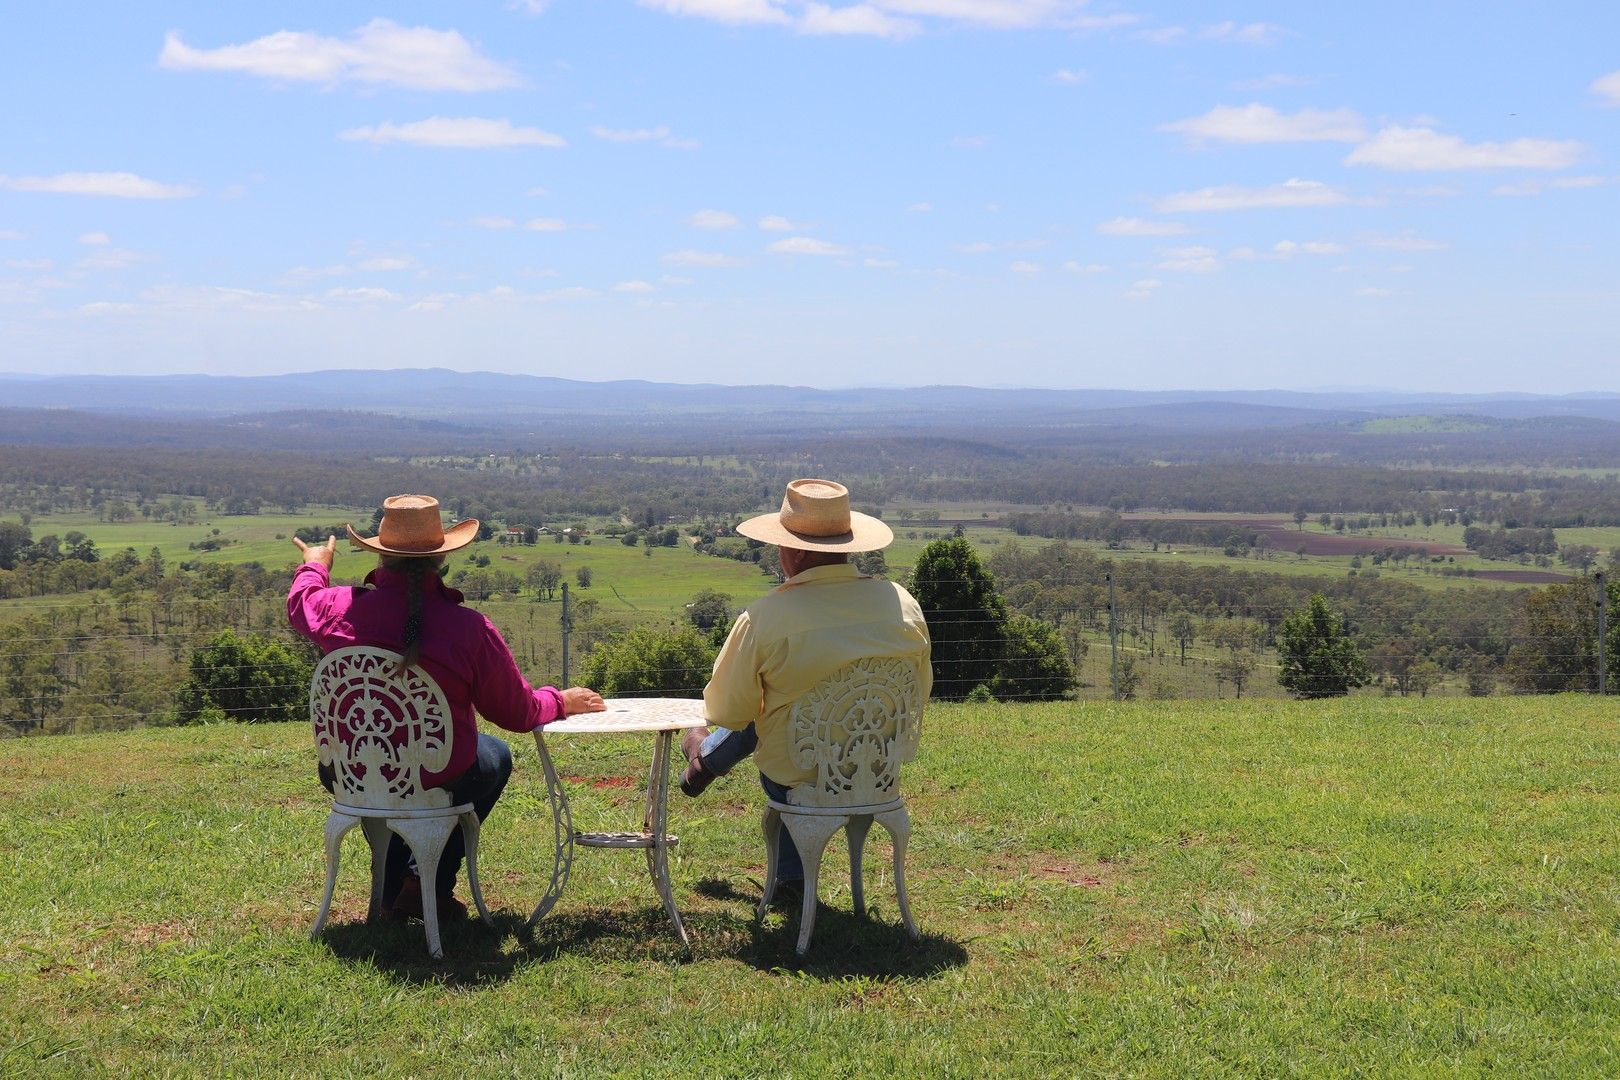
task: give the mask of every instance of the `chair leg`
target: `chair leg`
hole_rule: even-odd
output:
[[[849,818],[841,816],[803,816],[785,812],[782,819],[799,852],[804,871],[804,898],[801,913],[800,931],[796,951],[801,957],[807,953],[815,922],[820,862],[826,846],[833,835],[848,824]]]
[[[904,925],[909,935],[915,941],[921,937],[911,912],[906,887],[904,868],[905,854],[910,831],[909,813],[903,806],[876,816],[876,820],[890,833],[893,844],[894,875],[898,904]]]
[[[766,853],[766,864],[763,894],[757,908],[757,916],[763,919],[773,898],[778,884],[776,870],[782,823],[780,812],[768,805],[763,812],[762,823]]]
[[[433,959],[442,959],[443,953],[438,918],[437,891],[437,872],[442,852],[450,834],[459,823],[455,817],[432,817],[428,818],[386,818],[388,827],[401,836],[415,857],[422,888],[423,917],[429,952]]]
[[[493,925],[491,916],[484,899],[478,874],[477,854],[480,831],[480,823],[475,812],[470,811],[460,815],[460,824],[463,831],[469,886],[480,918],[485,925]]]
[[[383,820],[376,818],[364,818],[360,820],[371,854],[371,892],[366,922],[374,921],[381,913],[383,889],[391,834]]]
[[[318,939],[328,917],[338,874],[342,838],[362,820],[332,810],[326,821],[324,831],[325,837],[326,877],[322,902],[310,932],[311,941]]]
[[[865,916],[863,869],[863,849],[873,818],[869,815],[861,815],[851,819],[846,829],[850,857],[852,904],[854,912],[859,916]]]

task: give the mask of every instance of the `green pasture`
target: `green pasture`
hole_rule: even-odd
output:
[[[739,772],[695,802],[673,795],[676,897],[695,938],[690,955],[676,945],[634,853],[580,852],[563,902],[532,934],[522,924],[544,886],[549,851],[543,790],[531,745],[512,737],[519,771],[484,832],[482,870],[497,924],[448,926],[444,962],[427,959],[419,926],[364,925],[364,845],[350,837],[333,920],[320,942],[305,939],[320,885],[323,806],[305,725],[217,726],[0,742],[0,849],[0,1074],[16,1076],[1131,1076],[1602,1076],[1620,1073],[1620,724],[1605,701],[1562,697],[1473,700],[931,706],[905,786],[915,825],[908,870],[921,944],[899,932],[882,836],[869,841],[866,919],[851,914],[841,840],[830,851],[813,951],[796,961],[793,917],[752,915],[761,875],[757,786]],[[637,816],[647,739],[555,737],[551,742],[583,828],[621,828]]]

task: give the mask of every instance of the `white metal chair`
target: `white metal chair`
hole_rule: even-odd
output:
[[[840,669],[793,705],[788,721],[794,764],[817,772],[814,780],[791,788],[787,802],[769,800],[762,821],[767,851],[766,881],[758,912],[762,918],[777,889],[776,864],[781,828],[785,825],[801,857],[806,876],[797,953],[806,954],[814,927],[820,862],[829,841],[841,828],[847,831],[851,865],[851,890],[855,912],[865,915],[861,853],[873,820],[889,831],[893,842],[894,877],[900,911],[906,929],[914,941],[919,935],[909,907],[904,876],[904,858],[910,830],[909,816],[899,793],[899,767],[914,756],[919,737],[922,710],[916,673],[911,663],[892,658],[864,658]]]
[[[463,829],[469,886],[479,914],[486,924],[491,922],[477,875],[479,820],[471,804],[453,805],[446,789],[422,787],[422,772],[442,770],[450,760],[451,708],[434,678],[415,667],[395,677],[398,654],[370,647],[348,647],[328,653],[316,667],[310,689],[310,714],[321,765],[335,771],[334,802],[325,826],[326,874],[324,897],[309,936],[316,940],[328,919],[338,872],[342,838],[360,824],[372,853],[372,886],[367,921],[378,916],[391,831],[401,837],[414,855],[421,880],[423,916],[430,955],[442,959],[435,877],[443,849],[456,826]]]

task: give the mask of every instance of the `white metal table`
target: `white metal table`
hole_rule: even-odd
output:
[[[702,700],[662,698],[624,698],[606,700],[606,712],[577,714],[536,729],[534,734],[545,777],[553,815],[555,852],[551,882],[528,923],[532,928],[558,901],[570,875],[574,846],[644,850],[650,875],[682,944],[689,946],[688,936],[675,905],[668,867],[667,849],[678,843],[678,837],[667,832],[667,804],[671,751],[674,732],[706,726]],[[549,754],[544,735],[629,733],[646,732],[656,734],[641,829],[633,832],[583,832],[574,830],[567,798]]]

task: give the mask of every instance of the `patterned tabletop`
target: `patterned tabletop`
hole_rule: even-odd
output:
[[[697,699],[653,698],[621,698],[606,700],[606,712],[577,714],[544,726],[541,731],[546,734],[649,732],[671,731],[705,726],[704,703]]]

